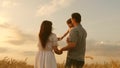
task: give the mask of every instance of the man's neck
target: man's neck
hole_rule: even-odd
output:
[[[74,25],[75,27],[81,24],[78,23],[75,23]]]

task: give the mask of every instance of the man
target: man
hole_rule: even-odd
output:
[[[86,40],[87,34],[84,28],[82,27],[81,22],[81,15],[78,13],[74,13],[70,16],[72,17],[71,20],[74,26],[74,27],[70,32],[70,34],[68,38],[67,43],[68,45],[62,48],[61,51],[61,52],[64,51],[68,51],[67,56],[65,68],[72,68],[70,67],[77,68],[82,68],[84,64],[84,59],[86,47]]]

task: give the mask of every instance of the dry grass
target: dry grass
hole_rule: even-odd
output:
[[[104,62],[104,64],[100,64],[96,63],[92,64],[86,64],[85,63],[84,68],[120,68],[120,62],[114,61],[113,60],[110,62]]]
[[[109,62],[104,62],[104,64],[95,63],[91,64],[85,64],[83,68],[120,68],[120,61],[116,61],[112,60]],[[64,64],[58,64],[58,68],[64,68]]]
[[[34,68],[34,66],[32,65],[28,65],[26,62],[26,58],[25,61],[20,61],[13,59],[11,59],[6,57],[2,60],[0,60],[0,68]],[[84,68],[120,68],[120,62],[118,61],[111,60],[110,62],[104,62],[104,64],[95,63],[91,64],[86,64],[85,63]],[[64,63],[60,64],[56,64],[58,65],[58,68],[64,68]]]
[[[26,60],[24,61],[17,61],[17,60],[6,57],[2,60],[0,60],[0,68],[33,68],[33,66],[32,65],[28,65],[26,62]]]

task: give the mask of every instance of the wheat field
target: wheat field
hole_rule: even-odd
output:
[[[25,61],[19,61],[11,58],[5,57],[4,59],[0,60],[0,68],[34,68],[33,65],[29,65],[26,63],[26,59]]]
[[[34,66],[32,65],[30,65],[26,63],[26,59],[23,61],[17,60],[10,58],[5,57],[4,59],[0,60],[0,68],[34,68]],[[111,60],[110,62],[104,62],[104,64],[95,63],[89,64],[85,64],[83,68],[120,68],[120,62],[118,61]],[[57,64],[58,68],[64,68],[64,63],[60,64],[59,63]]]

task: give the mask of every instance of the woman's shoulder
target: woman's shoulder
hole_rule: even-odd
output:
[[[57,38],[56,34],[55,33],[51,33],[51,34],[49,38],[49,39],[53,39]]]
[[[51,33],[52,38],[53,37],[56,37],[56,34],[55,33]]]

